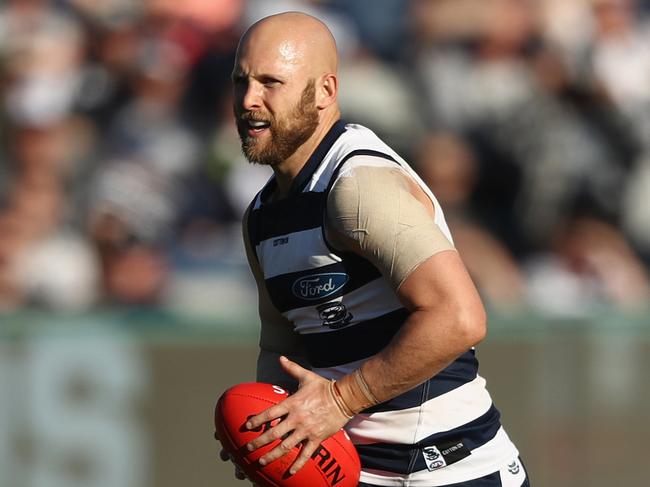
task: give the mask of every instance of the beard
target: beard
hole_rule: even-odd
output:
[[[248,136],[248,123],[238,123],[238,130],[242,145],[242,151],[247,159],[252,163],[275,166],[288,158],[313,135],[318,125],[318,110],[315,105],[315,81],[310,79],[302,93],[300,99],[286,117],[278,117],[260,112],[250,112],[239,119],[245,122],[249,120],[264,120],[269,122],[270,140],[264,142],[258,138]]]

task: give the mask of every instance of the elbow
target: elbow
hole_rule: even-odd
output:
[[[462,342],[463,352],[468,349],[477,345],[485,339],[487,335],[487,316],[484,307],[480,304],[464,308],[457,313],[457,329]]]

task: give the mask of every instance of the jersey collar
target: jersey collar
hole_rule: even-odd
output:
[[[291,196],[303,191],[308,182],[321,163],[323,159],[337,140],[345,131],[345,122],[338,120],[331,127],[294,179],[292,183],[287,196]],[[270,197],[277,185],[275,176],[263,190],[261,196],[261,202],[268,202]]]

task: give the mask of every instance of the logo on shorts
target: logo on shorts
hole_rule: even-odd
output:
[[[319,306],[316,308],[319,313],[319,317],[323,320],[323,325],[332,329],[338,329],[347,325],[351,320],[353,316],[347,310],[346,306],[339,302],[330,302]]]
[[[428,470],[433,471],[446,466],[447,464],[438,448],[434,446],[430,446],[422,448],[422,453]]]
[[[325,273],[306,276],[298,279],[292,284],[292,292],[295,297],[304,300],[318,300],[332,295],[341,290],[349,280],[349,276],[344,273]]]

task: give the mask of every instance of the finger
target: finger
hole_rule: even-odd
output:
[[[289,471],[290,475],[295,475],[306,463],[309,460],[316,449],[319,443],[314,441],[306,441],[303,445],[298,456],[292,465]]]
[[[288,421],[282,421],[274,427],[270,429],[261,435],[249,442],[246,446],[249,451],[254,451],[262,446],[282,438],[293,429]]]
[[[238,467],[236,467],[235,470],[235,477],[240,480],[246,480],[247,478],[246,474]]]
[[[265,410],[259,414],[249,419],[246,423],[246,429],[253,430],[261,426],[266,423],[273,421],[275,419],[280,418],[288,413],[286,406],[280,403]]]
[[[219,455],[220,455],[220,459],[224,461],[229,461],[230,459],[230,455],[225,449],[221,449]]]
[[[263,466],[268,464],[280,458],[290,452],[294,447],[300,443],[301,437],[294,433],[284,439],[281,443],[268,453],[261,457],[258,461]]]

